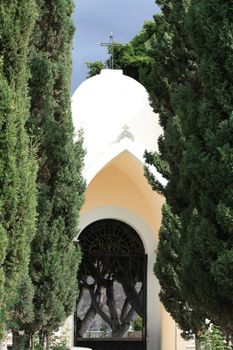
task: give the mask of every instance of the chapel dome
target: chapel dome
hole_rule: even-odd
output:
[[[117,70],[103,69],[100,74],[90,78],[83,82],[77,89],[72,97],[72,115],[75,132],[81,128],[84,130],[84,145],[87,151],[87,158],[94,158],[100,152],[102,152],[111,145],[117,142],[125,127],[127,127],[129,132],[134,136],[132,138],[136,144],[141,144],[143,149],[157,149],[157,137],[162,133],[158,123],[158,117],[153,111],[149,103],[147,90],[139,82],[123,74],[122,70]]]
[[[103,123],[109,122],[117,125],[122,122],[126,122],[132,119],[140,110],[144,105],[145,101],[148,102],[148,97],[145,88],[135,80],[123,74],[122,70],[117,70],[103,69],[100,74],[90,78],[83,82],[75,92],[72,99],[73,103],[72,106],[75,111],[79,112],[76,119],[76,112],[73,120],[75,125],[80,122],[80,118],[86,121],[88,120],[92,121],[94,118],[98,118],[98,123],[105,122]]]

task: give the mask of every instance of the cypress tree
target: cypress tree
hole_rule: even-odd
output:
[[[164,194],[171,210],[164,212],[163,223],[160,233],[160,243],[156,267],[156,272],[167,295],[169,296],[168,276],[164,273],[164,264],[169,261],[175,271],[173,276],[176,283],[177,261],[179,261],[179,283],[184,301],[188,304],[192,313],[198,311],[201,319],[206,317],[222,327],[225,333],[232,333],[232,240],[232,167],[233,161],[232,140],[232,22],[229,2],[211,1],[161,1],[156,2],[161,5],[163,25],[156,29],[154,41],[154,55],[155,63],[146,83],[151,93],[152,103],[155,111],[160,113],[160,122],[164,129],[164,136],[159,141],[160,154],[145,153],[147,162],[155,166],[168,180],[167,186],[162,189],[147,170],[147,176],[154,188]],[[178,258],[172,260],[168,250],[162,249],[168,243],[167,228],[170,228],[170,237],[176,231],[179,226],[179,244],[176,253]],[[172,312],[172,316],[177,320],[176,315]],[[165,304],[169,305],[169,300],[165,300]],[[175,299],[179,301],[179,293]],[[171,248],[176,249],[177,244]]]
[[[25,127],[29,112],[28,82],[29,76],[28,56],[29,52],[29,42],[36,15],[36,9],[34,0],[1,1],[0,8],[0,125],[0,338],[4,337],[6,329],[10,327],[14,312],[14,306],[17,301],[19,288],[22,281],[22,276],[27,276],[28,268],[30,245],[35,230],[36,204],[36,166],[33,148],[29,143],[29,139]]]
[[[147,164],[156,168],[168,182],[165,187],[158,182],[146,166],[145,174],[153,189],[165,196],[166,200],[163,210],[163,217],[160,231],[157,257],[154,271],[159,280],[161,287],[160,298],[166,309],[171,315],[182,330],[182,336],[187,339],[194,335],[200,335],[205,327],[205,312],[197,307],[189,303],[182,284],[182,263],[181,265],[183,219],[191,209],[189,203],[189,183],[185,182],[182,176],[181,162],[186,148],[185,138],[182,128],[180,117],[175,108],[173,102],[175,94],[178,88],[185,85],[187,80],[192,78],[195,73],[195,53],[191,48],[185,30],[185,17],[187,9],[187,2],[181,0],[175,1],[156,1],[161,6],[162,14],[154,16],[154,29],[150,39],[150,54],[154,62],[149,72],[145,70],[141,72],[142,81],[149,91],[152,106],[155,112],[159,114],[160,124],[163,128],[164,134],[158,139],[159,152],[145,152],[145,159]]]
[[[231,347],[228,345],[223,334],[222,333],[219,329],[219,328],[213,325],[211,325],[210,329],[207,331],[205,333],[201,338],[201,342],[202,348],[204,350],[230,350]]]
[[[30,272],[35,291],[34,300],[34,321],[25,325],[25,330],[33,335],[36,331],[40,330],[41,340],[41,349],[44,345],[44,337],[48,335],[60,325],[71,314],[74,307],[77,291],[76,275],[80,260],[80,250],[72,244],[77,234],[78,226],[78,213],[83,201],[84,183],[81,175],[84,153],[82,147],[82,136],[80,135],[75,143],[71,116],[70,99],[71,51],[74,28],[71,19],[73,4],[72,0],[56,0],[49,2],[42,0],[38,0],[38,8],[39,14],[33,39],[30,88],[31,96],[31,116],[27,125],[30,132],[38,144],[38,152],[39,166],[37,177],[39,195],[38,202],[38,221],[36,234],[32,244]]]
[[[179,112],[187,143],[186,153],[182,161],[183,175],[188,182],[191,178],[190,202],[194,210],[183,225],[186,235],[182,260],[183,272],[183,284],[188,294],[189,302],[193,305],[197,303],[196,297],[198,296],[198,307],[207,311],[208,318],[212,320],[214,324],[219,325],[225,333],[232,334],[233,330],[232,264],[233,260],[232,239],[233,215],[233,189],[232,185],[233,171],[233,94],[232,90],[233,78],[232,70],[233,50],[233,44],[232,1],[222,2],[215,0],[207,1],[200,0],[191,2],[187,16],[186,26],[191,45],[197,54],[197,60],[198,71],[194,80],[188,81],[185,89],[181,89],[177,98],[174,102],[175,107]],[[191,269],[192,273],[188,273]]]
[[[158,247],[158,254],[154,270],[155,273],[160,282],[161,289],[159,295],[161,301],[167,311],[168,311],[179,326],[182,331],[181,336],[187,340],[191,339],[195,334],[198,339],[202,334],[206,327],[204,313],[202,313],[196,308],[191,307],[187,300],[183,291],[183,287],[181,282],[182,270],[180,259],[179,250],[181,242],[181,224],[178,216],[173,214],[169,205],[165,204],[163,207],[162,212],[163,217],[160,231]]]

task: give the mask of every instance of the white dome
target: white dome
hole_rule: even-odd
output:
[[[73,108],[78,114],[81,113],[77,118],[79,119],[78,124],[80,123],[80,117],[86,122],[92,122],[94,118],[98,117],[98,123],[107,123],[116,125],[127,122],[133,118],[143,107],[148,98],[145,88],[135,80],[127,76],[125,76],[121,70],[111,70],[102,70],[100,74],[86,80],[75,92],[73,96]],[[74,117],[74,124],[76,124],[76,115]]]
[[[135,147],[140,147],[144,150],[157,148],[157,137],[161,134],[161,130],[158,124],[158,117],[153,112],[148,100],[148,94],[145,88],[135,80],[123,74],[121,70],[111,70],[102,70],[100,74],[88,79],[79,86],[72,98],[72,114],[74,126],[76,131],[82,128],[84,131],[84,145],[87,151],[86,164],[91,162],[113,144],[123,141],[127,141],[134,144]]]

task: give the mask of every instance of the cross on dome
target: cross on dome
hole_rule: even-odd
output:
[[[109,42],[102,42],[98,44],[101,46],[103,46],[108,48],[109,50],[109,54],[110,58],[109,59],[110,65],[110,69],[114,69],[114,46],[120,46],[120,44],[114,43],[113,40],[113,34],[111,31],[109,38],[110,39]]]

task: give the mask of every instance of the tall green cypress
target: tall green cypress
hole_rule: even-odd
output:
[[[55,0],[50,2],[43,0],[38,0],[38,8],[39,14],[33,39],[30,88],[31,96],[31,115],[28,125],[28,129],[38,144],[38,151],[39,167],[37,179],[39,193],[38,206],[38,221],[36,234],[32,244],[30,274],[35,289],[34,302],[34,321],[25,325],[25,330],[32,333],[39,330],[41,335],[41,347],[43,347],[44,337],[54,330],[71,314],[74,307],[77,290],[76,276],[80,260],[80,250],[73,245],[73,241],[77,234],[79,210],[83,202],[83,194],[85,187],[81,174],[83,163],[84,152],[82,148],[82,135],[75,143],[71,114],[70,82],[71,70],[71,57],[72,39],[74,28],[71,19],[73,8],[73,0]]]
[[[189,203],[189,193],[190,183],[183,181],[181,164],[186,148],[186,141],[179,114],[174,107],[174,101],[177,90],[196,74],[195,69],[195,53],[191,48],[185,29],[185,20],[188,2],[181,0],[156,1],[161,7],[162,14],[154,16],[154,32],[150,40],[150,53],[154,61],[150,72],[141,72],[142,79],[150,94],[152,106],[155,112],[159,114],[160,123],[163,128],[164,134],[159,139],[159,153],[146,152],[145,157],[147,164],[155,167],[164,177],[168,181],[165,188],[157,181],[147,167],[145,172],[149,182],[154,190],[164,195],[166,200],[163,210],[163,217],[159,237],[158,252],[155,267],[155,272],[161,286],[160,298],[167,310],[182,329],[182,334],[186,339],[194,334],[198,335],[205,326],[205,312],[188,303],[181,279],[182,275],[182,266],[181,262],[182,250],[182,237],[183,219],[191,209]]]
[[[0,338],[4,337],[4,333],[9,326],[17,299],[17,293],[22,277],[27,275],[29,258],[30,244],[34,233],[36,212],[36,185],[35,181],[36,171],[33,148],[29,144],[29,139],[26,132],[25,124],[29,115],[29,101],[28,92],[29,66],[28,61],[30,37],[35,20],[36,9],[34,0],[22,0],[6,1],[2,0],[0,6],[0,126]]]
[[[160,154],[146,154],[147,162],[155,166],[169,181],[164,189],[156,183],[150,173],[146,172],[154,188],[163,193],[170,209],[164,211],[156,269],[156,273],[168,297],[169,293],[168,281],[171,275],[166,275],[166,263],[176,269],[173,275],[173,286],[177,281],[177,260],[179,265],[178,285],[181,291],[183,300],[187,303],[192,313],[198,311],[201,317],[205,317],[217,324],[226,332],[232,333],[232,252],[232,166],[233,162],[232,131],[232,38],[233,28],[231,18],[231,2],[210,1],[158,0],[157,4],[161,5],[163,25],[156,29],[154,40],[154,55],[155,63],[151,73],[146,82],[151,94],[154,110],[160,113],[160,122],[164,129],[164,135],[159,141]],[[171,236],[179,228],[179,245],[173,243],[173,238],[168,242],[168,230]],[[172,245],[171,254],[163,247]],[[172,310],[171,315],[179,322],[179,318]],[[165,303],[168,307],[171,300],[167,299]],[[179,301],[179,294],[176,293],[176,300]]]
[[[181,335],[184,339],[189,340],[195,335],[197,338],[201,336],[207,325],[205,323],[205,313],[200,311],[197,307],[191,307],[183,290],[183,286],[181,282],[182,268],[179,251],[181,243],[181,225],[179,217],[172,212],[171,208],[167,203],[163,207],[162,214],[163,218],[160,230],[158,248],[158,254],[154,270],[155,273],[160,282],[161,288],[159,295],[161,301],[166,309],[171,315],[178,325],[181,330]]]
[[[190,196],[190,203],[194,209],[183,224],[186,235],[182,260],[183,272],[183,284],[188,294],[189,302],[193,305],[198,301],[199,308],[207,311],[208,318],[221,327],[225,333],[233,333],[233,298],[232,294],[233,250],[232,230],[233,226],[233,188],[232,184],[233,174],[233,71],[233,34],[232,11],[233,1],[227,1],[211,0],[207,2],[203,0],[191,1],[187,15],[186,26],[191,44],[197,55],[198,72],[194,80],[188,81],[185,89],[181,89],[175,103],[175,107],[179,112],[187,143],[186,152],[182,163],[183,175],[187,181],[191,181]]]

